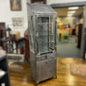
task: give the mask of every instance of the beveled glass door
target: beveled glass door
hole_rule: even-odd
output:
[[[38,49],[38,53],[43,54],[41,53],[53,52],[51,51],[55,50],[55,20],[53,16],[49,16],[47,17],[38,17],[37,26],[37,37]]]

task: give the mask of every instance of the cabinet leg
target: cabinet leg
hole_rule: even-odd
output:
[[[35,85],[36,86],[38,86],[37,82]]]
[[[57,79],[57,76],[54,77]]]
[[[38,86],[39,82],[36,82],[35,86]]]
[[[38,83],[36,83],[35,86],[38,86]]]

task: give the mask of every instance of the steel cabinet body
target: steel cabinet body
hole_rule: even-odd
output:
[[[56,27],[57,27],[56,25],[57,15],[56,13],[50,6],[46,5],[30,4],[27,4],[28,16],[28,26],[29,34],[30,50],[30,58],[31,70],[31,74],[33,78],[36,82],[37,84],[42,81],[46,80],[52,77],[56,76]]]

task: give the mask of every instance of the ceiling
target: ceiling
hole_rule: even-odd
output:
[[[66,17],[67,15],[68,10],[69,12],[68,8],[54,8],[57,13],[59,17]],[[78,16],[83,13],[83,7],[79,7],[73,15],[74,16]],[[73,11],[74,11],[74,10],[73,9]]]

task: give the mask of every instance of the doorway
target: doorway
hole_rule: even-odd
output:
[[[75,2],[73,3],[65,3],[57,4],[53,4],[51,5],[54,9],[59,8],[64,8],[68,7],[66,8],[71,7],[78,7],[76,6],[80,7],[83,6],[83,25],[82,29],[83,27],[82,31],[81,44],[80,48],[81,48],[79,52],[80,52],[80,56],[85,60],[85,51],[86,49],[85,44],[86,40],[85,42],[86,32],[86,23],[85,25],[86,21],[86,14],[85,16],[86,12],[86,2]],[[57,51],[57,55],[59,58],[58,52],[58,48]],[[65,51],[67,50],[62,49]],[[71,56],[67,56],[70,57],[71,57]],[[75,55],[74,57],[76,57]],[[62,10],[61,9],[61,11],[62,11]],[[60,34],[60,36],[61,36],[61,35]],[[75,53],[75,52],[74,51],[74,53]],[[67,55],[68,55],[68,54],[67,53]],[[63,57],[64,57],[64,56],[63,55]],[[72,56],[72,57],[73,57],[74,56]]]
[[[81,58],[81,53],[80,55],[81,47],[81,40],[82,36],[83,22],[83,8],[82,6],[78,6],[76,7],[72,7],[58,8],[54,8],[54,9],[57,13],[58,14],[57,21],[57,51],[58,57],[70,57],[77,58]]]

